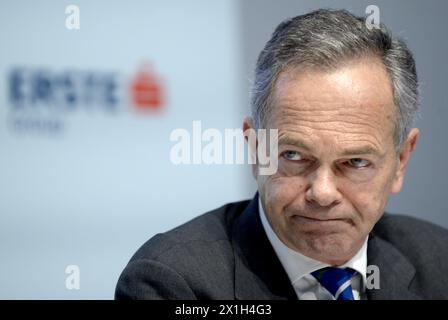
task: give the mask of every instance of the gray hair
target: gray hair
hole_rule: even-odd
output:
[[[381,59],[390,77],[393,91],[396,117],[395,122],[394,142],[397,152],[401,147],[412,126],[419,108],[418,93],[418,82],[415,64],[412,54],[402,40],[393,38],[390,33],[383,24],[370,29],[366,27],[364,19],[353,15],[346,10],[331,10],[322,9],[303,15],[285,20],[276,28],[272,36],[259,55],[256,66],[251,101],[252,114],[255,128],[265,127],[272,102],[272,93],[276,82],[281,72],[298,66],[323,70],[333,69],[345,61],[366,56],[375,56]]]

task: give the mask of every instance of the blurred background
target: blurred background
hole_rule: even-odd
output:
[[[249,113],[249,87],[256,58],[276,25],[286,18],[320,8],[343,8],[363,17],[369,4],[379,6],[381,19],[395,34],[404,38],[415,55],[422,91],[422,112],[417,124],[421,129],[421,138],[409,167],[403,192],[391,198],[388,211],[416,216],[448,228],[447,195],[447,175],[444,161],[447,157],[448,119],[446,89],[448,42],[446,37],[448,1],[388,1],[196,0],[122,1],[0,0],[0,299],[112,299],[116,282],[122,270],[136,249],[156,233],[166,231],[200,214],[226,203],[252,197],[256,190],[248,165],[175,165],[169,158],[174,142],[170,140],[171,131],[180,127],[192,133],[193,120],[201,120],[202,129],[240,128],[243,117]],[[72,283],[73,269],[79,274],[79,281],[73,288]]]

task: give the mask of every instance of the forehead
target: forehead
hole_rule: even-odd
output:
[[[361,143],[377,149],[385,149],[384,143],[393,143],[394,115],[394,104],[392,86],[388,75],[381,62],[372,58],[351,62],[331,71],[301,70],[294,69],[282,72],[278,78],[274,90],[269,126],[279,129],[279,136],[286,135],[290,138],[297,138],[311,140],[315,143],[326,143],[334,147],[339,146],[343,147]]]

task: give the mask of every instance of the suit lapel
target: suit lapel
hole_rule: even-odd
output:
[[[367,295],[368,299],[377,300],[390,300],[397,299],[410,300],[420,299],[422,298],[410,290],[410,286],[415,274],[415,269],[408,259],[390,243],[375,235],[375,231],[369,236],[368,249],[368,265],[377,265],[380,272],[380,289],[375,289],[367,290]]]
[[[298,299],[285,271],[277,257],[265,233],[259,216],[258,207],[258,195],[256,195],[249,204],[240,216],[236,218],[232,231],[232,242],[234,250],[235,264],[235,295],[236,299],[268,299],[272,300],[283,299]]]

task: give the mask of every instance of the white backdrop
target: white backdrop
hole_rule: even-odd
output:
[[[193,120],[202,120],[202,128],[239,128],[245,108],[242,104],[239,71],[238,9],[234,1],[182,0],[137,1],[0,1],[0,298],[93,298],[112,299],[118,276],[135,250],[155,233],[165,231],[199,214],[228,202],[252,196],[244,180],[244,166],[175,166],[170,162],[169,153],[173,143],[169,139],[170,132],[177,127],[191,130]],[[129,87],[134,76],[145,63],[158,80],[165,99],[155,112],[138,112],[131,99]],[[68,4],[78,5],[80,12],[80,30],[67,30],[65,9]],[[80,267],[80,290],[67,290],[65,269],[68,264]],[[55,97],[67,99],[69,94],[76,94],[76,102],[63,106]],[[108,98],[116,100],[113,104],[104,102]]]

